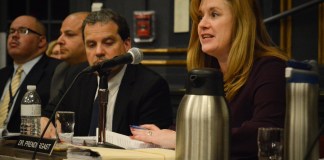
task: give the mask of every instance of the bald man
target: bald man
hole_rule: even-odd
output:
[[[87,61],[87,59],[84,45],[82,35],[82,25],[83,21],[87,16],[90,13],[86,12],[77,12],[71,14],[65,18],[63,22],[60,30],[61,34],[56,42],[60,45],[61,59],[72,65]]]
[[[58,65],[56,69],[52,79],[50,97],[50,101],[55,101],[61,98],[65,91],[62,87],[64,83],[67,74],[74,76],[78,73],[83,69],[88,66],[85,48],[83,40],[82,31],[82,24],[84,19],[88,16],[89,12],[76,12],[67,16],[64,20],[61,26],[60,30],[61,34],[57,40],[57,43],[60,47],[60,59],[64,61]],[[43,116],[41,119],[42,132],[48,121],[48,118]],[[55,129],[52,123],[51,126],[46,130],[51,131],[48,133],[53,133],[51,130]],[[57,135],[51,135],[49,136],[45,135],[45,137],[54,137]],[[70,82],[65,82],[68,83]]]
[[[14,19],[10,26],[8,33],[7,48],[9,56],[13,59],[13,63],[5,67],[0,70],[0,110],[0,128],[6,128],[10,132],[20,132],[20,104],[23,96],[27,89],[27,85],[37,85],[37,91],[41,99],[42,107],[47,105],[49,98],[49,93],[51,80],[55,69],[59,62],[59,61],[46,56],[45,52],[47,45],[46,34],[45,36],[46,30],[43,24],[35,17],[27,15],[23,15]],[[23,71],[20,74],[20,78],[17,91],[14,90],[11,84],[12,80],[16,73],[18,68]],[[10,102],[7,101],[8,95]]]
[[[57,43],[60,47],[60,59],[65,61],[58,65],[55,71],[52,82],[51,87],[51,100],[57,96],[64,81],[64,76],[70,71],[68,70],[73,70],[73,72],[78,73],[80,67],[80,70],[87,66],[87,59],[83,40],[82,33],[82,25],[83,21],[87,16],[90,12],[76,12],[69,15],[65,18],[63,22],[60,30],[61,34],[57,40]],[[84,62],[84,64],[80,64]]]

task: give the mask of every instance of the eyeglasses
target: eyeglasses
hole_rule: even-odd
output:
[[[9,31],[9,35],[11,35],[15,33],[17,31],[19,34],[28,35],[29,33],[33,33],[37,35],[41,36],[43,35],[29,28],[25,27],[19,27],[18,29],[10,28]]]

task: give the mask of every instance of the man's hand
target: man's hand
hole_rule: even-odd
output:
[[[46,131],[44,135],[44,138],[56,138],[56,134],[54,125],[51,123],[50,124]],[[48,123],[49,119],[46,117],[41,117],[41,132],[43,132],[45,128],[47,123]]]

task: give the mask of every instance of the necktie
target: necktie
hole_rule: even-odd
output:
[[[23,69],[19,66],[16,71],[15,75],[13,77],[10,85],[9,88],[5,93],[5,95],[1,104],[0,105],[0,127],[1,129],[4,125],[5,120],[7,119],[9,107],[10,107],[9,105],[11,98],[12,95],[13,97],[16,93],[16,92],[20,85],[21,75],[23,71]],[[10,88],[12,94],[10,96]]]

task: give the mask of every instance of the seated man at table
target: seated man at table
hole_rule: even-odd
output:
[[[110,73],[108,79],[108,88],[109,92],[107,110],[106,129],[125,135],[131,135],[129,125],[137,125],[149,123],[154,124],[162,128],[168,128],[172,123],[172,110],[170,100],[169,88],[167,82],[158,74],[140,64],[136,65],[128,64],[126,65],[119,65],[110,69]],[[83,33],[88,63],[92,66],[98,64],[99,62],[119,56],[127,52],[131,47],[130,31],[126,20],[118,14],[111,10],[103,10],[90,13],[83,23]],[[97,73],[83,74],[79,77],[63,99],[58,110],[75,111],[75,123],[74,136],[83,136],[94,135],[91,123],[96,120],[98,114],[93,112],[94,106],[94,102],[97,96],[99,78]],[[44,113],[48,118],[52,113],[54,108],[62,97],[62,91],[48,106]],[[51,126],[47,131],[45,137],[53,136],[54,130]],[[66,82],[70,82],[71,77],[67,73]],[[42,126],[48,119],[42,117]],[[69,84],[65,84],[62,90],[66,90]]]
[[[56,67],[61,62],[57,60],[46,56],[45,51],[47,46],[46,29],[43,23],[35,17],[28,15],[21,15],[14,19],[10,25],[7,38],[7,47],[8,55],[12,58],[13,62],[8,64],[6,67],[0,69],[0,128],[6,129],[10,132],[20,132],[21,114],[21,102],[25,93],[27,92],[27,85],[36,85],[37,89],[36,90],[40,97],[42,106],[46,106],[49,100],[49,94],[51,80]]]

